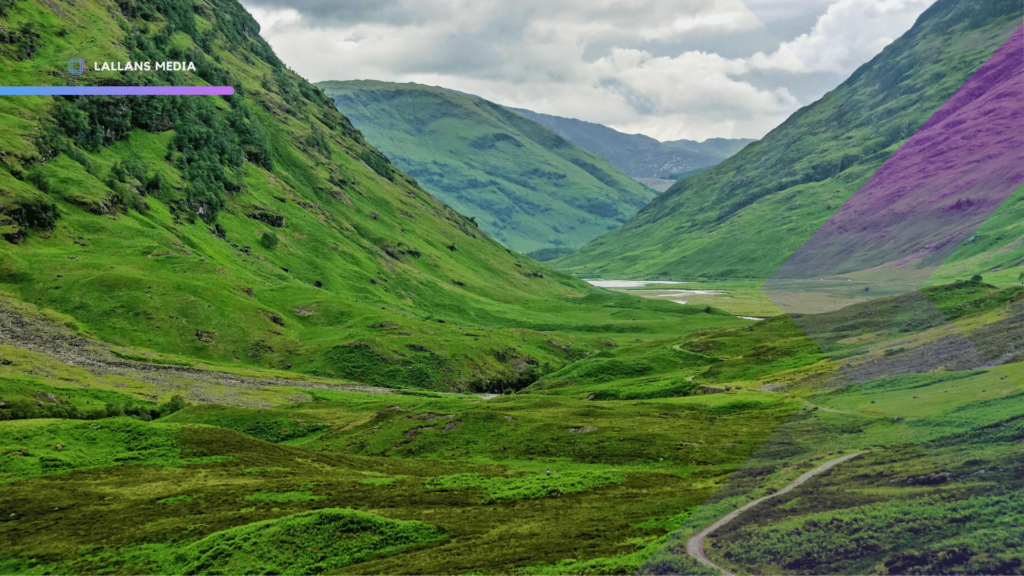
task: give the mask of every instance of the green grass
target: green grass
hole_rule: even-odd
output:
[[[288,411],[272,410],[252,410],[219,406],[194,406],[174,414],[166,419],[167,422],[201,424],[239,431],[269,442],[283,442],[302,438],[322,432],[327,429],[327,425],[320,422],[308,422],[289,417]]]
[[[809,569],[842,572],[858,572],[872,569],[875,561],[883,559],[885,568],[896,573],[922,574],[951,573],[955,574],[1016,573],[1022,569],[1022,560],[1016,550],[1024,545],[1024,492],[1011,492],[1005,495],[949,500],[938,495],[884,502],[835,511],[803,515],[797,518],[774,522],[769,529],[745,530],[734,543],[721,551],[722,557],[756,571],[795,573]],[[828,525],[828,530],[817,530],[820,525]],[[992,546],[993,539],[999,539],[997,548]]]
[[[164,504],[171,505],[183,502],[190,502],[198,498],[202,498],[205,494],[198,494],[196,495],[185,495],[173,497],[166,498],[156,501],[159,503]]]
[[[10,422],[0,429],[0,481],[9,482],[31,478],[113,466],[154,466],[177,467],[223,460],[224,456],[188,456],[184,447],[177,439],[180,426],[142,422],[129,418],[112,418],[96,421],[30,420]]]
[[[304,491],[276,492],[258,492],[247,496],[243,499],[250,501],[271,502],[277,503],[298,502],[315,501],[325,498],[322,496],[316,496],[310,491]]]
[[[252,524],[211,535],[180,552],[185,559],[179,573],[233,574],[244,573],[272,574],[287,573],[321,574],[355,563],[441,538],[443,534],[433,526],[417,522],[395,521],[352,510],[340,509],[324,509],[276,520]]]
[[[485,478],[478,474],[470,473],[439,477],[427,482],[427,488],[478,488],[492,499],[505,499],[510,500],[543,498],[593,489],[609,483],[619,483],[626,479],[623,475],[605,472],[585,471],[568,471],[563,473],[556,470],[557,476],[537,475],[513,478],[505,478],[501,477]]]

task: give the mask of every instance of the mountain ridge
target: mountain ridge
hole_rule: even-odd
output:
[[[363,80],[359,81],[328,81],[317,84],[333,98],[337,107],[396,164],[427,189],[459,211],[475,217],[481,228],[514,250],[526,253],[539,250],[574,248],[624,222],[656,195],[656,191],[636,182],[606,160],[571,143],[544,126],[482,98],[432,86]]]
[[[768,278],[940,107],[1020,26],[1019,3],[1012,1],[940,0],[922,14],[913,27],[821,100],[801,109],[767,135],[713,169],[679,182],[656,199],[624,226],[553,262],[568,271],[636,277],[725,277]]]
[[[573,143],[605,158],[634,178],[669,179],[681,174],[717,164],[739,151],[756,139],[740,139],[710,138],[702,142],[687,140],[667,141],[663,142],[642,134],[626,134],[600,124],[534,112],[526,109],[507,107],[511,110],[546,126]]]

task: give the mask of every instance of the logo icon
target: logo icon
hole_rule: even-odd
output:
[[[67,69],[70,74],[77,76],[82,75],[85,69],[84,62],[81,58],[77,57],[72,57],[67,64]]]

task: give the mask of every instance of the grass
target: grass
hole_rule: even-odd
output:
[[[562,473],[556,470],[554,476],[538,475],[516,478],[486,478],[474,473],[466,473],[435,478],[427,482],[427,488],[477,488],[483,492],[491,499],[506,499],[510,500],[542,498],[595,489],[605,484],[622,482],[626,477],[618,474],[589,471],[575,471]]]
[[[30,478],[112,466],[155,466],[178,467],[221,460],[223,456],[198,457],[186,455],[185,447],[178,441],[179,426],[154,423],[144,423],[131,418],[113,418],[92,422],[57,420],[29,420],[9,423],[0,430],[0,451],[4,465],[0,471],[0,482],[10,482]]]
[[[324,498],[321,496],[316,496],[310,491],[304,491],[276,492],[258,492],[247,496],[243,499],[250,501],[272,502],[277,503],[314,501]]]
[[[328,426],[324,423],[293,419],[289,417],[286,411],[272,410],[251,410],[218,406],[196,406],[176,413],[166,419],[166,422],[201,424],[239,431],[269,442],[283,442],[307,437],[327,430]]]

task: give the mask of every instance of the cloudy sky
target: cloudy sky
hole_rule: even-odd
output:
[[[642,133],[661,140],[742,137],[759,138],[800,107],[816,100],[905,31],[934,0],[241,0],[261,24],[263,35],[288,65],[311,81],[369,79],[435,85],[475,94],[501,104],[604,124],[627,133]]]

